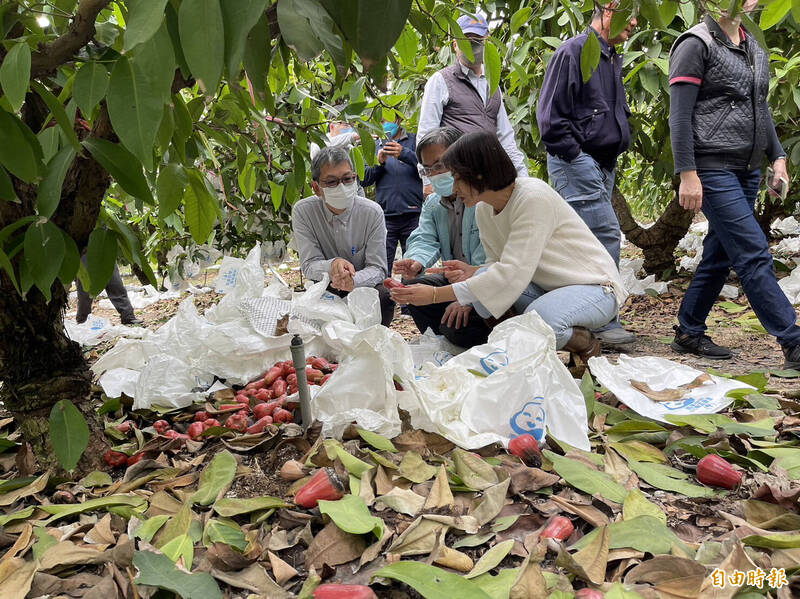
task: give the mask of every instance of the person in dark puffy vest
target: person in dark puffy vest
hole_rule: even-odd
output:
[[[519,176],[528,177],[525,156],[517,147],[512,126],[506,111],[499,88],[490,97],[488,81],[484,73],[483,62],[484,47],[489,31],[487,20],[482,15],[466,15],[459,13],[458,23],[471,45],[473,56],[471,61],[463,54],[454,39],[453,48],[457,56],[456,64],[434,73],[426,84],[421,106],[417,135],[420,139],[434,129],[446,126],[452,127],[465,134],[475,131],[486,130],[495,132],[504,149],[513,163]],[[426,180],[426,196],[433,191]]]
[[[703,211],[709,223],[702,259],[680,306],[672,350],[713,359],[729,359],[732,351],[714,343],[706,334],[706,319],[733,267],[755,313],[766,330],[778,339],[786,358],[784,368],[800,368],[800,328],[796,323],[798,315],[777,283],[767,240],[753,212],[762,177],[762,164],[765,154],[774,169],[774,178],[766,183],[772,188],[782,180],[788,188],[785,153],[777,136],[767,100],[770,76],[768,55],[742,26],[740,16],[723,14],[718,21],[707,15],[701,23],[681,35],[672,47],[670,58],[671,111],[670,124],[675,170],[681,177],[679,201],[686,210]],[[749,12],[758,4],[758,0],[745,0],[743,10]]]

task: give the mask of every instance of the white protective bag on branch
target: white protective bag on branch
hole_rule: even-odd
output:
[[[780,280],[779,285],[791,303],[795,305],[800,304],[800,265],[792,271],[791,275]]]
[[[690,383],[704,373],[688,366],[662,358],[652,357],[630,357],[623,354],[619,356],[617,365],[613,365],[604,357],[594,357],[589,359],[588,364],[592,375],[624,404],[639,414],[666,423],[666,414],[684,415],[717,413],[727,406],[734,400],[725,394],[735,389],[754,389],[750,385],[731,379],[711,375],[712,382],[687,391],[683,399],[664,402],[657,402],[649,398],[642,392],[632,387],[631,380],[645,383],[654,391],[677,388],[681,385]]]

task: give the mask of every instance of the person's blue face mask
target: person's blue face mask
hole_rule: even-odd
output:
[[[435,193],[436,193],[441,197],[449,197],[453,195],[454,179],[450,171],[434,175],[430,175],[429,180]]]
[[[398,131],[399,127],[397,123],[389,122],[383,124],[383,128],[384,130],[390,138],[394,138]]]
[[[354,128],[350,127],[342,129],[339,132],[339,134],[350,134],[355,133],[355,132]]]

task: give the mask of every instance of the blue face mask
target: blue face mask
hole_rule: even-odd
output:
[[[339,134],[350,134],[355,133],[355,130],[351,127],[347,128],[344,128],[339,131]]]
[[[441,197],[449,197],[453,195],[454,179],[450,171],[434,175],[430,175],[429,180],[435,193],[436,193]]]
[[[397,123],[389,122],[383,124],[383,128],[384,130],[390,138],[394,138],[398,131],[399,127]]]

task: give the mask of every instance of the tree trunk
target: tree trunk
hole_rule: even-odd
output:
[[[675,269],[675,249],[688,230],[694,216],[692,212],[684,210],[677,201],[677,183],[675,187],[675,196],[659,219],[650,228],[643,228],[634,219],[627,201],[616,186],[612,196],[612,203],[620,224],[620,228],[625,235],[627,240],[643,250],[644,257],[643,267],[648,274],[654,274],[660,279],[669,271]]]
[[[24,299],[17,292],[4,272],[0,277],[0,379],[4,383],[0,389],[0,400],[12,414],[19,425],[24,439],[30,444],[41,468],[65,474],[55,458],[49,434],[49,416],[53,405],[63,399],[71,400],[85,416],[91,432],[89,446],[76,470],[79,475],[101,467],[103,454],[107,446],[102,435],[102,427],[90,401],[91,375],[79,345],[67,337],[62,323],[68,294],[59,281],[52,285],[52,300],[48,303],[38,289],[32,289]]]
[[[49,416],[53,405],[63,399],[68,399],[84,414],[90,429],[89,445],[73,474],[78,476],[102,466],[106,444],[102,425],[90,401],[91,375],[80,346],[67,337],[63,323],[68,294],[61,281],[56,280],[51,287],[51,301],[47,302],[38,288],[33,288],[22,298],[5,272],[0,271],[0,400],[13,415],[21,430],[23,439],[30,444],[41,467],[50,468],[65,476],[54,455],[49,432]],[[74,239],[80,253],[86,247],[90,233],[96,226],[102,200],[110,182],[109,174],[89,155],[77,157],[67,172],[59,205],[51,220]],[[35,214],[37,191],[36,186],[13,179],[19,203],[0,202],[0,229],[26,216]],[[35,131],[41,126],[41,106],[30,93],[22,111],[27,123]],[[113,135],[104,103],[91,135],[108,139]],[[18,254],[13,261],[19,282]]]

